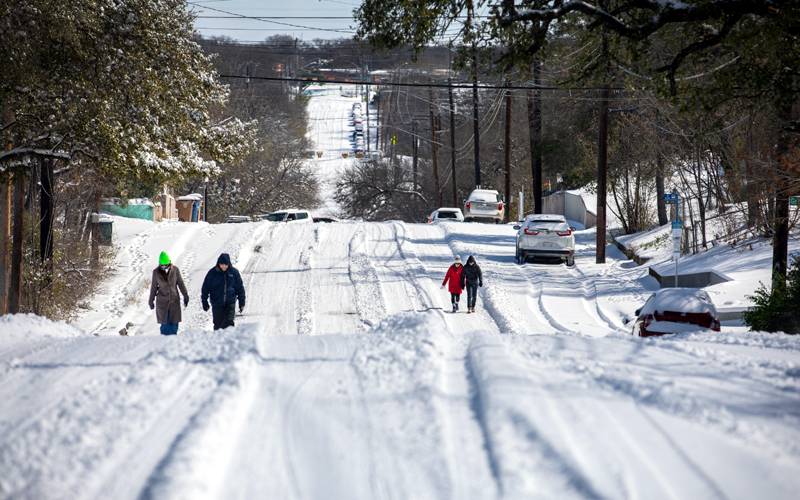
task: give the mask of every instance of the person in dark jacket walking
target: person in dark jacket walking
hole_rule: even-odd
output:
[[[477,264],[474,256],[470,255],[467,260],[464,270],[461,276],[461,286],[467,290],[468,313],[474,313],[476,304],[478,287],[483,287],[482,272],[480,268]]]
[[[453,263],[449,268],[442,283],[442,288],[444,288],[449,282],[448,289],[451,295],[452,311],[454,313],[458,311],[458,305],[463,288],[461,284],[462,280],[463,265],[462,265],[460,256],[456,256]]]
[[[203,283],[201,293],[201,299],[204,312],[209,310],[209,298],[213,318],[214,330],[226,328],[230,326],[234,326],[235,310],[236,301],[238,300],[240,313],[245,305],[245,291],[239,271],[232,266],[230,257],[227,253],[223,253],[218,257],[217,265],[208,271]]]
[[[173,265],[167,253],[162,251],[159,257],[159,266],[153,270],[148,304],[151,310],[156,309],[157,321],[160,325],[160,334],[165,335],[177,335],[178,325],[182,318],[179,290],[183,297],[184,307],[188,306],[189,296],[178,267]]]

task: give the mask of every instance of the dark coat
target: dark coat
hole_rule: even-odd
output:
[[[203,283],[201,293],[201,301],[206,309],[210,298],[211,307],[222,307],[226,305],[235,303],[238,299],[239,307],[243,308],[245,304],[245,292],[242,280],[239,271],[232,266],[229,255],[223,252],[218,259],[217,265],[208,271]],[[224,273],[218,264],[227,264],[228,268]]]
[[[461,277],[462,288],[466,288],[466,284],[469,283],[473,284],[478,283],[482,287],[483,285],[481,268],[477,264],[471,255],[468,259]]]
[[[178,323],[182,320],[181,301],[178,291],[183,295],[185,303],[188,301],[188,292],[186,288],[179,269],[176,265],[171,265],[168,272],[164,272],[158,267],[153,270],[148,304],[151,308],[155,305],[157,321],[160,324],[166,323],[168,318],[170,323]]]

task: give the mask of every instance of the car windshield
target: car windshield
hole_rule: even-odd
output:
[[[498,202],[498,196],[496,193],[484,192],[473,192],[470,198],[471,201],[486,202]]]
[[[278,212],[270,214],[265,218],[269,221],[278,222],[283,222],[286,217],[286,212]]]
[[[457,218],[457,215],[455,211],[439,211],[437,215],[437,218],[442,219],[453,219]]]

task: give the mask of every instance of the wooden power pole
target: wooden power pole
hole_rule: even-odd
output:
[[[529,92],[528,99],[529,122],[531,157],[532,188],[534,213],[541,214],[543,210],[542,189],[542,124],[541,101],[541,91],[537,88],[540,84],[540,76],[541,64],[538,58],[532,61],[533,84],[535,88]]]
[[[505,177],[504,181],[505,221],[510,222],[510,208],[509,203],[512,198],[511,191],[511,139],[512,99],[511,91],[506,89],[505,102],[505,126],[504,149],[504,163]],[[505,83],[508,87],[508,82]]]
[[[450,121],[450,148],[451,156],[452,178],[452,185],[453,207],[459,207],[458,198],[457,173],[456,164],[455,122],[455,112],[452,83],[452,79],[450,77],[448,81],[449,117]]]
[[[599,107],[598,148],[597,171],[597,207],[596,220],[597,224],[596,231],[596,263],[605,263],[606,231],[607,227],[606,214],[607,170],[607,150],[609,105],[609,90],[607,86],[601,90],[601,96]]]
[[[430,113],[431,137],[432,159],[432,167],[434,179],[434,186],[436,193],[438,207],[442,206],[442,196],[439,173],[438,166],[437,127],[438,119],[434,112],[433,92],[430,89],[429,94],[429,99],[430,103],[429,107]]]

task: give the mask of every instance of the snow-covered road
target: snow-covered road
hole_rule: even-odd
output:
[[[458,224],[428,225],[396,222],[289,225],[266,222],[216,225],[117,219],[114,232],[119,246],[113,270],[71,325],[26,316],[0,317],[0,498],[318,498],[322,499],[439,498],[629,498],[658,499],[795,498],[800,485],[800,338],[723,329],[722,333],[692,333],[653,339],[630,338],[624,322],[655,287],[646,272],[609,247],[609,264],[595,265],[592,230],[577,232],[577,267],[549,264],[514,264],[514,231],[506,225]],[[246,284],[248,302],[234,329],[212,333],[210,315],[200,309],[199,292],[204,275],[222,251],[230,253]],[[178,337],[161,337],[146,300],[150,272],[163,249],[181,269],[192,297]],[[485,273],[476,315],[449,313],[449,296],[439,285],[455,254],[476,256]],[[329,190],[336,168],[342,168],[340,119],[309,132],[327,152],[319,162]],[[311,98],[311,117],[341,118],[353,99],[330,95]],[[129,337],[117,335],[130,322]]]
[[[127,318],[140,318],[132,337],[85,335],[64,325],[5,317],[0,350],[0,497],[9,498],[584,498],[791,498],[800,484],[800,341],[784,336],[733,333],[684,335],[652,340],[634,339],[621,332],[621,319],[645,295],[647,280],[621,260],[597,267],[587,247],[574,270],[553,264],[514,265],[512,233],[508,227],[485,225],[419,225],[389,222],[295,225],[265,223],[211,226],[168,223],[148,226],[130,240],[131,250],[160,244],[173,234],[172,247],[194,294],[219,249],[231,244],[249,292],[248,305],[235,330],[210,333],[207,317],[194,301],[178,338],[158,337],[133,266],[109,281],[117,292],[106,305],[131,297],[119,318],[90,312],[75,324],[109,335]],[[487,274],[476,315],[451,314],[439,281],[454,254],[476,253]],[[205,245],[183,245],[181,232],[210,239]],[[579,235],[579,243],[593,239],[589,231]],[[64,338],[42,337],[44,331]]]

